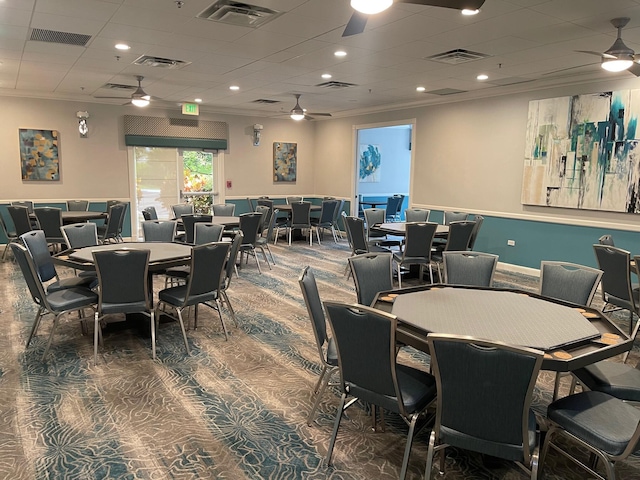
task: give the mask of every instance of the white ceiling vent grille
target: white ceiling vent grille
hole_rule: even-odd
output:
[[[278,17],[282,12],[262,7],[234,1],[230,0],[218,0],[199,14],[196,17],[240,26],[251,27],[255,28]]]
[[[338,89],[351,87],[358,86],[355,84],[345,82],[335,81],[329,81],[327,82],[321,83],[316,85],[316,87],[335,89]]]
[[[424,59],[454,65],[491,57],[491,55],[470,51],[463,49],[456,49],[426,57]]]
[[[178,69],[190,64],[192,62],[186,62],[184,61],[151,56],[143,55],[136,59],[133,63],[137,65],[153,67],[171,69]]]
[[[78,46],[86,46],[92,35],[88,35],[73,33],[35,28],[31,32],[30,40],[35,41],[54,43]]]

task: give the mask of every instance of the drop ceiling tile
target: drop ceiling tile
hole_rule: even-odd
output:
[[[157,30],[161,30],[167,33],[173,33],[192,19],[174,13],[155,8],[151,9],[140,8],[129,6],[121,6],[113,16],[111,22],[113,23]]]
[[[295,13],[295,11],[283,15],[273,20],[266,23],[259,30],[268,32],[285,33],[288,35],[306,38],[311,38],[342,26],[342,22],[338,20],[333,20],[322,18],[305,17]]]
[[[1,48],[8,48],[4,40],[17,40],[26,41],[28,33],[28,28],[23,26],[3,25],[0,29],[0,40],[2,40]]]
[[[3,0],[3,6],[16,9],[28,11],[32,11],[35,4],[35,0]]]
[[[0,4],[0,25],[12,25],[17,26],[28,27],[30,22],[31,16],[31,12],[27,10],[22,10],[14,8],[8,8],[4,7],[4,4]]]
[[[613,18],[616,16],[615,12],[637,6],[637,4],[631,0],[608,0],[604,1],[598,0],[581,0],[578,8],[571,2],[548,2],[530,7],[534,11],[553,16],[567,21],[571,21],[587,17],[594,17],[603,16],[606,18]]]
[[[185,35],[224,41],[229,42],[233,42],[254,30],[252,28],[232,25],[198,18],[194,18],[181,26],[181,28],[173,30],[173,33]]]
[[[38,0],[34,10],[38,13],[67,16],[69,17],[106,22],[115,14],[118,9],[117,5],[95,0]]]
[[[65,32],[70,33],[75,33],[87,35],[95,35],[101,31],[105,25],[105,21],[85,19],[81,21],[74,17],[35,12],[31,22],[31,27]]]
[[[43,54],[60,55],[78,58],[85,52],[85,47],[71,45],[34,41],[27,41],[24,49],[25,53],[32,53]]]

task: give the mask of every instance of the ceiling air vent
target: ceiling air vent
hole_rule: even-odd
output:
[[[118,90],[134,90],[138,87],[135,86],[122,84],[109,83],[105,83],[101,88],[104,88]]]
[[[426,57],[425,59],[453,65],[469,62],[490,57],[491,55],[470,51],[463,49],[456,49]]]
[[[435,90],[425,92],[425,93],[430,94],[443,96],[457,94],[461,93],[465,93],[467,91],[457,89],[449,88],[445,88],[441,89]]]
[[[153,67],[171,69],[178,69],[190,64],[192,62],[186,62],[184,61],[144,55],[136,59],[133,63],[137,65]]]
[[[86,46],[92,35],[88,35],[73,33],[35,28],[31,32],[30,40],[35,41],[54,43],[78,46]]]
[[[238,2],[230,0],[218,0],[196,16],[197,17],[239,26],[252,27],[257,27],[267,22],[272,20],[283,13],[263,7]]]
[[[261,104],[265,104],[269,105],[272,104],[281,103],[281,102],[277,100],[265,99],[258,99],[253,101],[252,102],[252,103]]]
[[[321,83],[316,85],[316,87],[335,89],[345,88],[357,86],[356,84],[349,83],[345,82],[333,81],[329,81],[327,82]]]

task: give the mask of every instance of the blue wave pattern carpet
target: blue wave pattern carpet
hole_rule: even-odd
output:
[[[305,421],[314,399],[312,391],[320,371],[315,342],[297,280],[303,266],[312,265],[322,299],[355,302],[354,282],[343,275],[349,248],[326,241],[320,246],[301,243],[272,247],[277,263],[270,271],[263,261],[263,275],[258,274],[253,257],[234,279],[229,293],[240,324],[236,329],[226,310],[223,314],[232,334],[226,342],[215,313],[201,307],[198,329],[187,331],[192,355],[187,356],[177,323],[162,322],[157,336],[158,361],[151,361],[150,339],[134,328],[108,328],[97,366],[93,365],[92,321],[87,335],[82,335],[77,315],[66,316],[59,326],[47,361],[40,361],[52,323],[47,316],[28,350],[24,346],[36,310],[17,266],[9,260],[0,266],[3,332],[0,338],[0,479],[129,479],[133,480],[206,479],[398,479],[407,428],[397,415],[385,414],[385,432],[371,432],[371,418],[360,405],[350,408],[338,435],[332,469],[323,464],[339,398],[337,389],[324,394],[315,422],[309,427]],[[526,478],[508,461],[487,463],[480,455],[448,448],[446,479],[507,479]],[[585,475],[552,451],[545,466],[546,479],[583,479]],[[407,479],[423,478],[429,431],[428,427],[415,440]],[[535,392],[535,408],[542,416],[551,397],[553,375],[543,372]],[[536,291],[537,278],[497,272],[497,286],[516,286]],[[426,370],[429,357],[407,347],[400,352],[401,361]],[[640,478],[640,459],[633,457],[618,467],[619,479]],[[156,278],[156,291],[164,280]]]

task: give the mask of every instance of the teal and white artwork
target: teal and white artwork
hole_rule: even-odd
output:
[[[380,180],[381,154],[377,145],[367,145],[363,144],[359,146],[359,182],[379,182]]]
[[[522,204],[635,213],[640,213],[640,151],[637,147],[640,140],[637,130],[638,117],[640,113],[640,90],[624,90],[530,101],[526,136],[522,196]]]

